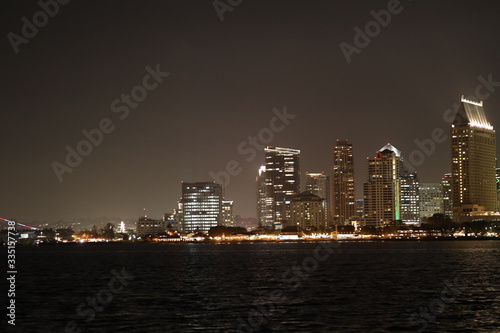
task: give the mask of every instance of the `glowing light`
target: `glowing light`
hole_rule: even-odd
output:
[[[466,115],[469,122],[469,126],[477,128],[489,130],[493,130],[493,126],[489,123],[484,112],[483,105],[483,101],[477,102],[465,99],[462,95],[461,101],[463,104]]]
[[[464,95],[462,95],[461,98],[461,102],[465,102],[471,104],[473,104],[477,106],[481,106],[482,108],[483,104],[483,101],[476,102],[471,100],[468,100],[464,98]]]
[[[40,229],[27,225],[14,221],[13,221],[3,218],[0,217],[0,220],[4,220],[3,221],[15,223],[21,226],[36,230],[38,230]]]

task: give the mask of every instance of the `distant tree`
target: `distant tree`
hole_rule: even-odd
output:
[[[300,232],[303,230],[300,227],[296,226],[287,226],[285,227],[280,231],[285,232]]]
[[[89,233],[90,237],[93,238],[98,238],[99,236],[99,234],[98,229],[96,225],[93,225]]]
[[[114,224],[108,222],[104,228],[102,228],[102,237],[106,239],[114,239],[115,235],[115,228]]]
[[[72,241],[73,239],[72,235],[74,234],[74,230],[70,227],[66,228],[63,228],[57,229],[58,234],[59,232],[59,237],[64,241]]]
[[[434,229],[443,230],[449,230],[453,227],[453,222],[448,215],[435,213],[431,216],[433,217],[429,217],[427,221],[430,227]]]
[[[55,240],[56,232],[51,228],[44,228],[39,232],[39,236],[44,236],[50,241]]]
[[[399,228],[399,224],[397,223],[392,223],[394,224],[387,225],[382,228],[382,230],[381,230],[383,235],[395,234]]]
[[[369,235],[376,235],[380,234],[380,230],[374,226],[362,226],[360,229],[360,234]]]
[[[217,227],[212,227],[208,232],[209,236],[212,237],[221,237],[223,234],[226,235],[247,234],[248,233],[246,229],[242,227],[235,227],[215,226]]]
[[[490,229],[494,223],[483,220],[479,220],[481,221],[476,221],[464,223],[463,226],[465,228],[466,232],[480,234],[484,234],[488,231],[493,229]]]

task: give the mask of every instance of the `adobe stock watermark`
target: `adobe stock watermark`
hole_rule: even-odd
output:
[[[444,282],[445,286],[442,290],[439,298],[436,298],[431,301],[428,306],[423,306],[419,307],[418,312],[414,312],[409,316],[408,320],[411,326],[420,326],[417,331],[419,333],[425,331],[429,323],[432,323],[436,320],[437,316],[443,313],[447,307],[447,305],[453,302],[459,296],[461,292],[459,289],[463,287],[458,282],[458,277],[454,276],[453,282],[446,280]]]
[[[281,132],[290,124],[290,120],[295,119],[297,115],[286,112],[288,107],[284,106],[282,112],[275,108],[271,112],[275,115],[270,119],[268,127],[261,128],[255,136],[250,135],[237,146],[237,150],[240,155],[248,155],[245,160],[249,162],[253,161],[257,155],[257,151],[263,150],[265,146],[273,141],[275,134]],[[243,168],[237,160],[231,160],[226,163],[225,169],[217,172],[210,171],[209,175],[213,181],[222,185],[226,188],[230,182],[231,176],[238,176],[243,170]]]
[[[434,154],[438,145],[446,142],[449,136],[448,131],[441,127],[432,129],[430,137],[419,140],[415,138],[414,142],[417,148],[411,151],[407,159],[404,159],[403,163],[408,170],[413,171],[419,166],[423,164],[427,158]],[[479,83],[475,89],[475,95],[465,97],[465,99],[469,100],[486,101],[496,89],[496,87],[500,87],[500,82],[494,82],[491,73],[485,78],[481,75],[477,77]],[[452,124],[460,108],[460,103],[454,103],[453,107],[446,109],[443,113],[443,119],[448,126]]]
[[[303,259],[299,265],[295,264],[282,275],[280,284],[286,288],[283,290],[273,290],[265,297],[252,303],[253,307],[249,312],[246,319],[238,317],[237,322],[237,332],[243,332],[248,333],[257,332],[261,326],[269,320],[278,305],[286,304],[288,298],[287,294],[292,293],[298,289],[319,267],[319,263],[324,262],[329,259],[332,253],[339,251],[340,243],[336,242],[329,242],[325,243],[319,243],[313,251],[313,254]]]
[[[213,4],[215,10],[218,16],[221,21],[224,21],[224,13],[227,12],[233,12],[235,7],[239,6],[243,1],[244,0],[214,0],[212,4]]]
[[[352,63],[352,57],[354,54],[358,54],[371,43],[372,39],[378,36],[381,32],[383,28],[387,28],[391,22],[393,15],[399,15],[404,9],[399,0],[389,0],[387,3],[387,9],[384,9],[377,12],[373,10],[369,11],[373,19],[365,24],[364,31],[358,26],[354,26],[355,35],[353,39],[353,45],[346,42],[341,42],[339,46],[348,64]]]
[[[24,15],[21,19],[23,24],[21,28],[21,35],[11,32],[6,35],[15,53],[19,54],[19,46],[22,44],[26,44],[38,34],[40,28],[45,27],[48,23],[50,18],[55,17],[58,13],[61,5],[69,4],[70,0],[41,0],[37,2],[41,9],[33,14],[31,21]]]
[[[96,293],[94,297],[87,297],[85,302],[80,303],[77,307],[75,311],[79,321],[75,320],[71,320],[66,323],[63,333],[78,333],[83,332],[79,325],[88,324],[94,320],[96,316],[96,313],[102,312],[112,301],[117,294],[123,291],[126,286],[128,286],[129,282],[136,278],[123,268],[120,273],[113,269],[111,272],[112,276],[107,285]]]
[[[85,129],[82,130],[83,139],[76,144],[74,148],[68,145],[65,148],[67,152],[65,160],[65,164],[57,161],[52,161],[51,166],[59,182],[63,182],[63,177],[66,173],[70,173],[83,162],[83,157],[89,156],[95,147],[99,146],[103,142],[104,134],[112,133],[116,127],[112,119],[105,117],[100,120],[97,127],[89,130]],[[142,80],[142,84],[136,86],[132,88],[129,94],[122,93],[120,97],[112,101],[110,105],[111,111],[118,115],[118,119],[124,120],[129,116],[131,109],[136,109],[141,101],[142,102],[148,97],[148,91],[152,91],[158,87],[170,73],[161,71],[158,63],[154,69],[149,66],[145,68],[147,73]]]

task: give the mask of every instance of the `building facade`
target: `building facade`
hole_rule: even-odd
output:
[[[438,183],[421,183],[419,187],[420,193],[420,220],[424,221],[433,216],[433,214],[444,214],[444,204],[442,186]]]
[[[364,211],[364,199],[357,199],[355,200],[355,204],[356,210],[355,208],[356,215],[355,213],[356,219],[357,221],[361,221],[363,220],[365,216]]]
[[[276,229],[280,229],[286,220],[286,204],[290,201],[292,196],[300,193],[300,150],[269,146],[265,148],[265,163],[263,168],[259,169],[259,177],[257,178],[259,190],[262,186],[262,194],[259,194],[258,203],[258,215],[261,219],[259,222],[265,227]]]
[[[203,231],[207,231],[211,228],[222,224],[222,201],[223,197],[221,185],[214,182],[196,182],[192,183],[182,182],[182,197],[180,202],[180,206],[182,211],[181,218],[182,232],[192,232],[196,230]]]
[[[271,211],[272,203],[271,198],[266,198],[266,176],[265,172],[266,168],[265,165],[261,165],[258,171],[258,176],[256,177],[257,197],[257,217],[259,224],[263,224],[267,221],[272,221],[272,209]]]
[[[229,227],[234,227],[234,220],[233,205],[233,201],[226,200],[222,200],[222,226]]]
[[[496,168],[496,176],[497,194],[497,212],[500,212],[500,168]]]
[[[401,219],[403,223],[408,224],[420,224],[419,192],[419,183],[418,178],[416,173],[407,173],[402,175],[400,181],[401,195]]]
[[[446,173],[443,177],[440,182],[442,194],[443,202],[443,213],[451,218],[453,218],[453,211],[452,190],[452,177],[451,173]]]
[[[353,145],[346,140],[337,140],[334,148],[333,149],[333,168],[331,178],[331,190],[330,219],[336,224],[343,225],[348,224],[351,219],[356,216],[355,199],[355,187],[354,164]]]
[[[142,237],[140,238],[149,237],[153,237],[157,236],[162,233],[165,233],[168,227],[168,222],[163,220],[158,220],[150,219],[146,217],[141,217],[136,223],[136,233],[137,237]]]
[[[368,176],[367,180],[364,184],[364,207],[365,219],[364,224],[369,226],[380,227],[390,224],[401,219],[400,208],[400,199],[401,191],[400,187],[401,161],[401,152],[393,146],[389,144],[379,150],[374,158],[368,158]]]
[[[329,206],[330,198],[330,181],[329,176],[325,175],[324,172],[318,173],[312,173],[306,172],[306,191],[318,196],[323,199],[323,209],[325,213],[325,221],[328,221],[329,214],[330,210],[329,211],[330,204]]]
[[[314,228],[322,230],[325,230],[327,226],[326,223],[324,209],[324,199],[318,196],[306,191],[292,197],[289,205],[290,215],[288,226],[296,226],[305,229]]]
[[[496,182],[496,140],[494,128],[488,121],[484,111],[482,102],[476,102],[465,99],[462,95],[460,107],[451,126],[452,186],[452,197],[454,208],[454,221],[459,222],[465,221],[474,214],[484,212],[496,212],[498,201]]]

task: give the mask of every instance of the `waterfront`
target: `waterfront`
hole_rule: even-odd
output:
[[[500,308],[500,241],[423,242],[358,242],[229,244],[69,244],[18,248],[17,314],[16,332],[64,332],[67,325],[75,331],[90,332],[203,332],[247,331],[306,332],[415,332],[426,323],[428,332],[494,332],[500,330],[497,319]],[[116,293],[104,292],[116,272],[121,273],[123,268],[132,276]],[[453,285],[446,297],[452,301],[443,302],[442,290],[448,285]],[[88,304],[97,297],[106,301],[94,307]],[[313,255],[322,244],[320,256]],[[440,313],[432,315],[432,307]]]

